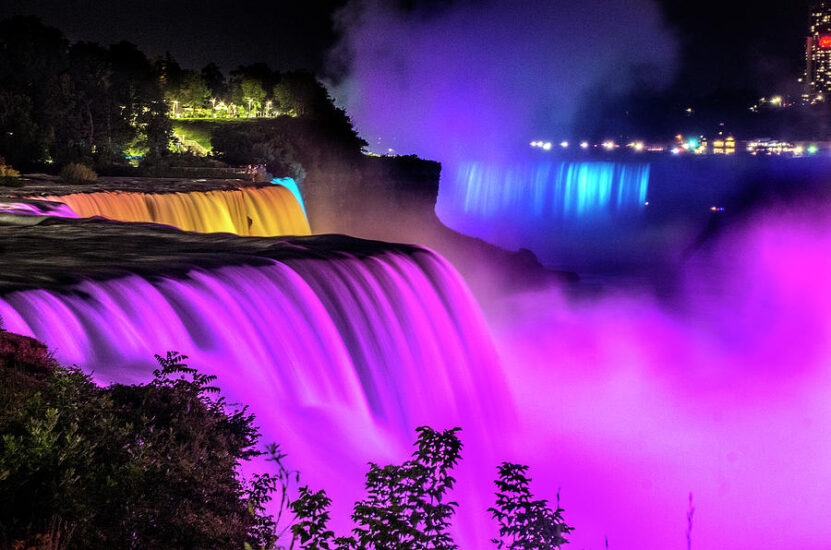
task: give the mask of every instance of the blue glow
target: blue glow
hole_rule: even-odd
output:
[[[525,218],[572,220],[585,220],[593,218],[607,218],[627,213],[636,213],[642,209],[647,199],[650,164],[628,164],[608,162],[544,162],[507,166],[489,165],[478,162],[466,162],[459,166],[451,193],[454,210],[461,210],[464,214],[486,219]]]
[[[271,184],[280,185],[288,189],[293,194],[300,205],[306,218],[308,219],[308,215],[306,211],[304,202],[298,186],[295,180],[289,177],[282,178],[275,178],[271,180]]]

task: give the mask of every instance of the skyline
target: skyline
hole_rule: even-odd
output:
[[[264,5],[248,0],[232,3],[216,0],[170,4],[152,1],[137,6],[90,0],[83,3],[67,3],[54,0],[35,0],[19,4],[0,7],[0,20],[16,15],[33,15],[62,30],[71,41],[91,41],[106,45],[125,40],[136,44],[149,55],[163,55],[167,50],[186,68],[199,68],[214,60],[227,72],[240,65],[263,61],[278,70],[303,69],[326,75],[339,71],[327,60],[328,52],[343,37],[332,21],[347,0],[314,0],[301,4],[280,2]],[[678,52],[675,81],[670,88],[677,93],[700,97],[716,93],[753,91],[763,94],[787,92],[782,87],[795,86],[804,64],[804,38],[808,32],[810,0],[806,0],[762,6],[749,1],[732,2],[728,5],[711,0],[691,4],[657,0],[667,28],[676,41]],[[414,20],[435,16],[444,6],[489,4],[478,0],[470,2],[426,0],[397,2]]]

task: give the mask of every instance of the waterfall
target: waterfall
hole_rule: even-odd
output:
[[[101,383],[147,381],[154,367],[153,354],[176,350],[189,356],[188,364],[218,377],[218,384],[231,401],[249,404],[267,441],[279,441],[290,454],[291,464],[303,471],[304,481],[326,489],[335,499],[336,524],[344,531],[351,502],[360,497],[366,460],[403,461],[417,425],[465,428],[467,467],[477,469],[476,475],[460,472],[460,481],[469,477],[485,487],[495,463],[485,433],[500,428],[512,409],[490,336],[478,307],[455,269],[437,255],[424,249],[404,247],[348,253],[337,251],[286,259],[256,266],[240,265],[208,269],[194,268],[183,278],[126,276],[107,280],[87,280],[60,290],[37,289],[16,291],[0,296],[0,314],[7,330],[36,338],[48,344],[63,364],[77,364]],[[488,492],[470,510],[472,516],[482,516]]]
[[[494,218],[515,217],[546,219],[579,220],[600,216],[617,215],[639,211],[646,203],[650,169],[649,164],[630,164],[607,162],[542,162],[512,165],[490,165],[478,162],[466,162],[459,165],[451,181],[444,182],[450,188],[445,196],[449,203],[448,208],[481,218],[484,223]]]
[[[19,202],[8,199],[0,202],[0,213],[21,215],[46,216],[54,216],[68,218],[77,218],[78,216],[72,209],[65,204],[60,202],[41,201],[25,202]]]
[[[174,226],[183,230],[208,233],[225,232],[246,236],[309,235],[310,229],[305,214],[292,191],[280,185],[266,187],[244,187],[240,189],[166,193],[108,192],[77,193],[59,196],[33,197],[39,199],[64,203],[81,217],[100,216],[119,221],[159,223]]]
[[[645,222],[651,170],[650,164],[644,163],[553,161],[529,161],[525,162],[462,162],[456,165],[449,164],[443,169],[436,212],[443,223],[454,230],[508,249],[526,248],[534,252],[543,263],[576,265],[583,261],[587,250],[602,258],[617,254],[617,244],[633,228]]]

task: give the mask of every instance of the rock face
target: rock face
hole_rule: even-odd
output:
[[[369,157],[358,165],[344,166],[330,172],[312,171],[303,187],[312,231],[316,233],[343,233],[363,238],[413,243],[429,247],[448,259],[459,271],[473,291],[480,297],[489,296],[507,291],[522,290],[577,280],[574,273],[548,270],[528,250],[522,253],[510,251],[449,229],[437,217],[435,210],[442,167],[438,163],[411,157]]]
[[[521,290],[575,279],[573,274],[546,270],[533,256],[508,251],[449,229],[440,222],[435,213],[441,167],[438,163],[410,157],[365,157],[361,162],[345,164],[329,171],[312,170],[302,188],[312,232],[346,234],[366,239],[412,243],[429,247],[447,258],[460,272],[477,295],[484,296],[507,290]],[[0,202],[17,203],[16,209],[47,213],[48,205],[20,197],[57,197],[115,191],[146,194],[214,192],[252,188],[274,187],[270,184],[252,183],[234,179],[216,180],[178,178],[150,178],[102,177],[90,185],[67,185],[54,176],[35,175],[22,178],[23,187],[0,189]],[[135,262],[128,269],[143,269],[143,262]],[[216,265],[224,260],[215,257],[204,260]],[[110,271],[103,261],[95,272]],[[15,225],[40,222],[16,220]],[[68,231],[73,235],[81,226],[73,226]],[[20,205],[28,201],[32,206]],[[7,216],[0,211],[0,218]]]
[[[269,238],[240,237],[229,234],[204,234],[185,232],[169,227],[153,224],[122,223],[101,219],[76,220],[48,217],[5,215],[0,222],[0,293],[31,288],[58,288],[85,278],[98,280],[112,278],[131,273],[146,276],[183,274],[195,267],[207,268],[228,265],[261,265],[271,259],[305,258],[320,259],[351,255],[361,257],[393,251],[409,254],[416,251],[418,247],[363,240],[339,235]]]

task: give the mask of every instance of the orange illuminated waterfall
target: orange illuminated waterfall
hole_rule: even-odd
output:
[[[146,222],[170,225],[184,230],[208,233],[225,232],[246,236],[310,235],[310,227],[301,207],[292,193],[283,186],[274,185],[269,187],[170,193],[109,192],[78,193],[60,196],[38,197],[43,199],[64,203],[81,217],[100,216],[115,220],[129,222]]]

